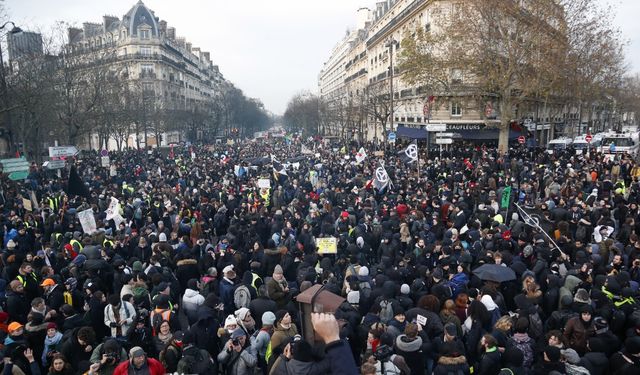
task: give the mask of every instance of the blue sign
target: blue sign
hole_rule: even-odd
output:
[[[397,137],[395,132],[389,132],[388,136],[388,140],[391,142],[394,142],[395,141]]]

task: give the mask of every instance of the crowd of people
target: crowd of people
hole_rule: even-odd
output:
[[[420,146],[417,162],[403,156],[406,144],[380,148],[371,144],[335,143],[316,137],[185,146],[163,150],[110,152],[110,166],[104,168],[97,153],[85,152],[67,163],[74,166],[60,176],[33,165],[26,181],[13,182],[2,175],[0,314],[3,374],[250,374],[441,375],[590,374],[640,374],[640,313],[638,302],[640,279],[640,166],[631,156],[515,148],[504,155],[487,146],[460,145],[433,156]],[[341,298],[335,310],[315,303],[311,314],[296,297],[316,286]],[[318,249],[318,239],[335,238],[335,249]],[[382,165],[386,176],[377,173]]]

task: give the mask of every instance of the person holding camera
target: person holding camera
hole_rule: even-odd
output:
[[[126,351],[120,345],[117,340],[111,338],[106,340],[103,344],[99,344],[93,351],[90,360],[92,364],[90,368],[90,375],[101,375],[112,374],[119,363],[127,359]]]
[[[217,359],[223,366],[223,374],[232,375],[246,375],[253,374],[258,361],[255,349],[250,343],[250,341],[243,329],[235,329],[231,335],[231,337],[225,344],[223,349],[218,355]]]
[[[109,304],[104,309],[104,324],[111,329],[111,336],[117,338],[126,336],[130,328],[136,320],[136,311],[132,304],[126,301],[121,301],[119,294],[114,294],[109,297]]]

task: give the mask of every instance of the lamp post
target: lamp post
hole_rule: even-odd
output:
[[[5,119],[5,128],[9,134],[11,126],[11,112],[9,109],[8,93],[6,79],[6,75],[4,65],[3,55],[1,43],[0,44],[0,93],[2,97],[2,104],[6,110]],[[19,34],[23,31],[18,27],[11,21],[6,21],[1,27],[0,25],[0,30],[3,30],[7,25],[11,24],[12,28],[9,32],[9,34],[15,35]]]

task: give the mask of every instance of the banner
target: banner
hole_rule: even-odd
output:
[[[316,245],[318,249],[318,254],[337,254],[337,239],[334,237],[327,237],[325,238],[317,238],[316,241]]]
[[[412,143],[403,150],[398,153],[399,156],[403,162],[408,163],[412,163],[417,161],[418,159],[418,150],[416,142]]]
[[[367,156],[366,152],[364,148],[365,147],[361,147],[359,151],[356,154],[356,163],[359,164],[363,162]]]
[[[501,203],[501,208],[506,208],[509,206],[511,195],[511,186],[508,186],[503,189]]]
[[[373,180],[373,185],[376,190],[381,191],[387,187],[391,182],[387,172],[383,165],[381,165],[375,170],[375,174]]]
[[[84,233],[90,234],[95,233],[97,229],[93,211],[92,209],[88,209],[78,213],[77,215],[81,225]]]
[[[262,189],[263,188],[267,188],[267,189],[271,187],[271,184],[270,179],[259,179],[258,182],[258,187]]]

